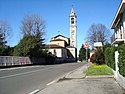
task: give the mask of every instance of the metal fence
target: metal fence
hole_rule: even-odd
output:
[[[20,65],[24,65],[31,64],[30,58],[28,57],[24,57],[10,56],[0,56],[0,66],[7,66]]]

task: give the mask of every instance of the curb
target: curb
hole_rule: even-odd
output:
[[[114,75],[99,75],[97,76],[87,76],[84,78],[114,78]]]
[[[78,68],[68,72],[58,77],[54,80],[48,84],[47,84],[45,88],[40,89],[37,93],[33,93],[33,94],[37,94],[38,93],[39,94],[40,91],[48,87],[53,84],[58,82],[60,80],[66,78],[66,76],[67,76],[76,71],[83,67],[85,65],[79,67]],[[86,65],[87,64],[89,63],[84,64]]]
[[[76,71],[77,71],[83,67],[85,65],[81,66],[78,68],[69,72],[65,75],[65,78],[70,78],[68,76]],[[88,66],[86,66],[88,69],[89,63],[84,64]],[[84,76],[83,79],[85,76],[84,74]]]
[[[54,80],[56,82],[58,82],[60,79],[67,78],[65,77],[76,71],[83,67],[84,66],[82,66],[78,67],[78,68],[66,73],[63,75]],[[87,62],[85,65],[88,64]]]

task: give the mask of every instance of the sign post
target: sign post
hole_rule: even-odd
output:
[[[86,50],[86,61],[88,61],[88,58],[87,49],[90,47],[87,41],[84,45],[84,47]]]

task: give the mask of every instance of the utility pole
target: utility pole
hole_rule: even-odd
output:
[[[87,49],[89,48],[86,48],[86,61],[88,61]]]

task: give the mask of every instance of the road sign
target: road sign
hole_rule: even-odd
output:
[[[101,47],[102,46],[102,42],[95,42],[94,45],[96,47]]]
[[[84,47],[86,50],[86,61],[88,61],[87,55],[88,57],[87,52],[87,48],[89,48],[90,47],[88,42],[87,41],[84,45]]]
[[[84,45],[84,48],[89,48],[90,47],[87,41]]]

